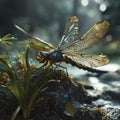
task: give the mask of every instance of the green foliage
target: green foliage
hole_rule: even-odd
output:
[[[12,40],[16,40],[16,38],[12,37],[11,38],[11,34],[8,34],[6,35],[1,38],[0,39],[0,48],[3,48],[4,52],[8,53],[8,49],[9,47],[12,43],[11,39]]]
[[[54,70],[47,68],[46,69],[42,68],[37,68],[36,63],[32,65],[29,62],[29,54],[30,46],[28,45],[26,45],[26,50],[22,52],[19,52],[17,53],[18,57],[15,61],[13,58],[14,62],[15,63],[11,63],[10,61],[11,57],[9,57],[9,53],[7,52],[6,54],[2,55],[0,55],[0,67],[1,75],[5,75],[8,77],[1,77],[0,79],[6,79],[7,81],[7,83],[1,85],[0,88],[7,96],[11,96],[11,93],[14,97],[12,98],[17,100],[16,104],[17,104],[12,116],[11,115],[11,120],[15,120],[16,119],[20,116],[20,118],[24,120],[28,120],[30,118],[31,112],[34,107],[36,103],[36,101],[40,101],[47,100],[46,95],[46,93],[54,86],[48,86],[49,83],[54,82],[59,82],[61,75],[63,76],[67,76],[65,72],[61,70]],[[8,41],[11,40],[9,35],[7,36],[2,38],[2,42],[4,40]],[[4,41],[4,45],[8,44]],[[3,89],[5,86],[8,89]],[[7,105],[7,103],[4,99],[4,103],[6,103]],[[12,106],[15,103],[11,103]],[[21,112],[22,114],[22,115],[20,114]],[[2,87],[3,85],[4,87]],[[4,49],[4,46],[3,47]]]
[[[69,116],[73,116],[77,111],[77,109],[72,105],[72,101],[68,101],[66,104],[65,113],[66,114]]]

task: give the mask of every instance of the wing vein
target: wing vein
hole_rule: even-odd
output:
[[[88,31],[79,38],[74,40],[74,41],[63,47],[62,50],[65,52],[74,52],[86,49],[91,47],[97,43],[104,34],[108,31],[109,27],[109,22],[105,21],[102,21],[95,24],[95,25],[91,27]]]

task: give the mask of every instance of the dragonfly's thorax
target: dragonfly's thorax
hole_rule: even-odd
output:
[[[48,51],[40,51],[37,53],[37,57],[36,57],[38,61],[42,62],[49,61],[54,62],[52,63],[59,62],[62,60],[62,57],[63,59],[61,51],[57,49],[52,49]]]

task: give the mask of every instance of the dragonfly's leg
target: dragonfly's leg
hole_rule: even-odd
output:
[[[45,67],[48,63],[48,61],[46,61],[42,66],[38,68],[33,72],[34,76],[36,76],[40,73],[41,69]]]
[[[59,67],[60,67],[65,70],[65,71],[68,76],[68,73],[67,68],[61,65],[61,63],[57,64],[53,64],[56,66],[54,70],[55,70]]]
[[[47,61],[45,62],[44,63],[41,67],[37,68],[39,69],[44,68],[48,63],[48,61]]]
[[[44,70],[45,69],[46,69],[50,67],[51,66],[51,62],[50,61],[46,61],[44,65],[42,66]]]
[[[59,64],[54,64],[55,66],[54,70],[55,70],[59,67],[63,67],[60,65],[62,63],[57,63]]]

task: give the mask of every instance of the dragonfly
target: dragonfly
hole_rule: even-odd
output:
[[[16,25],[15,27],[21,31],[28,36],[40,42],[47,47],[42,50],[36,52],[36,58],[39,62],[44,64],[44,66],[48,64],[53,64],[60,63],[64,62],[72,65],[84,70],[95,73],[103,73],[107,71],[104,71],[93,68],[96,67],[102,66],[109,63],[109,59],[106,55],[93,53],[91,54],[79,54],[81,53],[79,52],[92,47],[100,41],[100,37],[101,39],[106,33],[109,29],[110,24],[109,23],[107,20],[100,21],[95,24],[85,33],[81,36],[79,38],[79,31],[78,22],[78,18],[75,16],[70,16],[66,21],[65,29],[64,30],[63,35],[57,47],[37,37],[30,34],[20,27]]]

